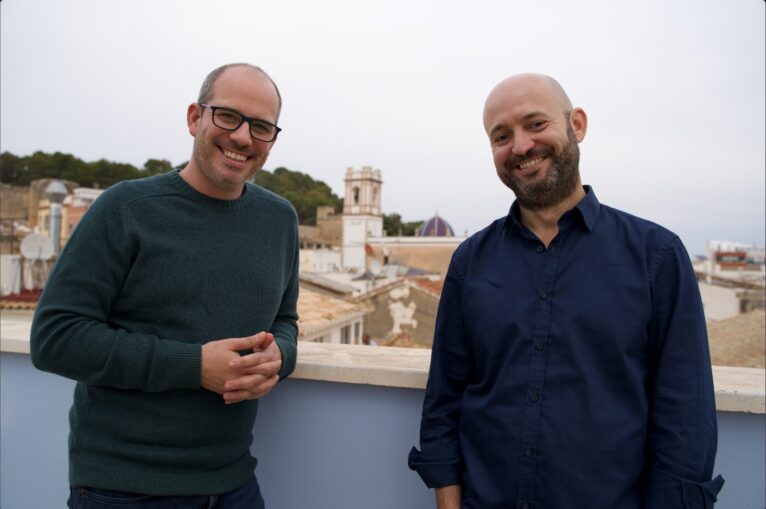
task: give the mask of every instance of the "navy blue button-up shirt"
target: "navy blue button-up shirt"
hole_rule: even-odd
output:
[[[585,199],[559,219],[559,233],[547,248],[520,222],[518,204],[514,203],[509,215],[469,238],[455,251],[445,282],[439,308],[421,426],[421,452],[413,448],[409,462],[429,487],[462,484],[463,508],[609,509],[711,507],[724,480],[711,480],[717,437],[714,395],[706,328],[698,286],[688,255],[677,235],[657,225],[601,204],[587,185]]]

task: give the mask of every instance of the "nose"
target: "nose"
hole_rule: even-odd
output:
[[[247,122],[243,122],[236,130],[231,132],[230,137],[235,142],[240,146],[247,146],[251,145],[253,141],[250,132],[250,127]]]
[[[515,136],[513,142],[513,153],[516,155],[525,155],[533,148],[535,144],[531,137],[524,133],[522,133]]]

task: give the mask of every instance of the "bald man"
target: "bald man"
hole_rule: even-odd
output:
[[[508,213],[465,241],[453,255],[440,302],[421,426],[421,450],[412,449],[408,463],[436,493],[438,508],[655,509],[711,508],[724,481],[719,477],[711,481],[716,449],[717,433],[713,386],[705,323],[697,282],[688,256],[679,238],[663,227],[599,203],[593,189],[580,183],[578,144],[585,138],[588,118],[582,109],[574,107],[559,83],[548,76],[525,74],[508,77],[492,90],[485,103],[484,122],[498,176],[517,196]]]

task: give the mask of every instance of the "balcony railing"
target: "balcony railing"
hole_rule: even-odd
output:
[[[256,471],[269,508],[421,509],[434,506],[433,495],[407,467],[407,451],[417,443],[423,391],[427,376],[430,351],[379,347],[300,343],[298,365],[293,375],[262,401],[254,431],[254,452],[260,461]],[[67,496],[67,415],[72,397],[73,381],[35,370],[28,357],[28,323],[4,320],[0,329],[2,348],[0,359],[0,504],[3,509],[62,508]],[[766,417],[764,413],[764,369],[714,367],[719,429],[719,444],[715,470],[727,479],[717,509],[762,509],[766,504],[764,498]]]

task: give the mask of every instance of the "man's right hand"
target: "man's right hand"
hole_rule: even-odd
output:
[[[244,374],[239,368],[229,366],[231,362],[240,358],[239,350],[253,350],[258,351],[266,347],[274,339],[265,333],[260,333],[255,335],[241,338],[231,338],[211,341],[202,345],[201,362],[201,375],[200,384],[203,388],[222,395],[227,392],[224,386],[226,382],[240,377]]]
[[[438,509],[460,509],[461,501],[461,495],[462,491],[460,485],[450,485],[435,489],[436,499]]]

